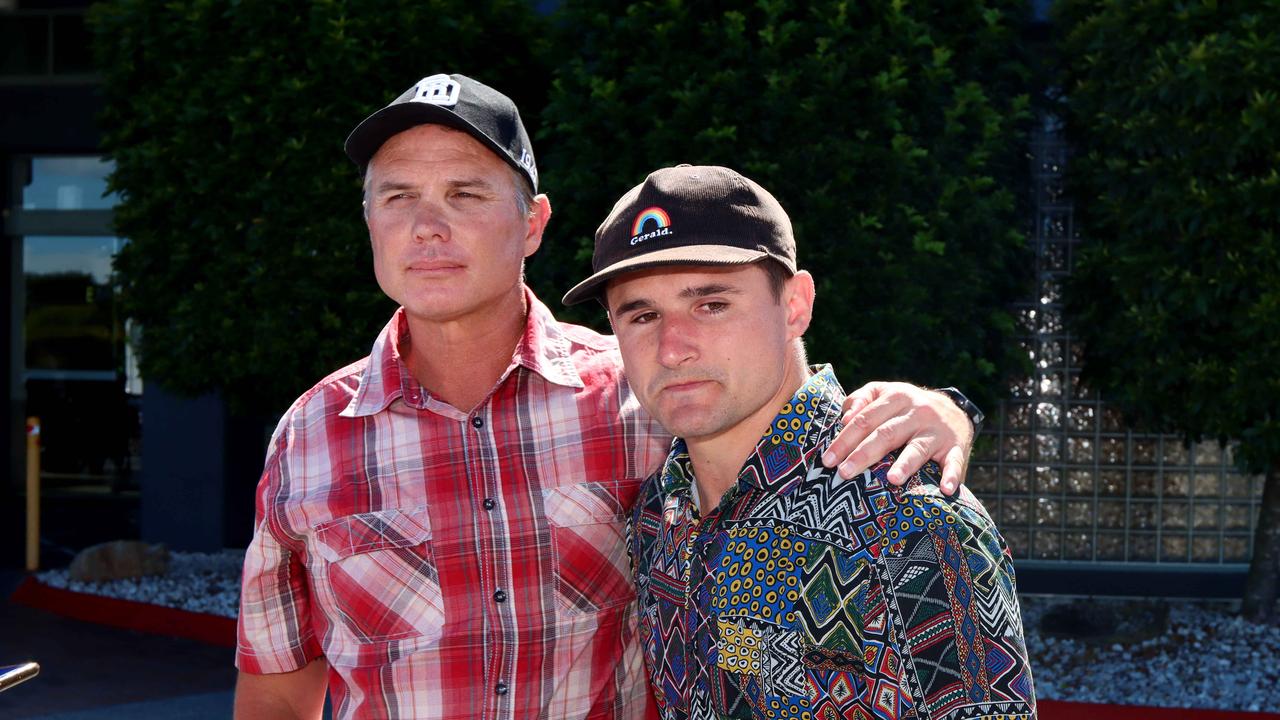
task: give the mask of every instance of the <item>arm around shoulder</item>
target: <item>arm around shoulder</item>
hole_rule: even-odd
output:
[[[285,673],[255,674],[242,671],[238,672],[234,703],[234,720],[260,720],[289,719],[308,720],[320,718],[323,710],[328,666],[324,659],[316,659],[300,669]]]

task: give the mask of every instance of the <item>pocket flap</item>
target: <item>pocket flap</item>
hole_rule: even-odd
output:
[[[328,521],[314,528],[315,545],[320,555],[331,563],[355,555],[379,550],[420,545],[431,538],[430,523],[426,506],[409,509],[392,509],[351,515]]]
[[[545,511],[549,520],[555,525],[563,527],[603,523],[620,523],[625,521],[625,511],[618,499],[616,486],[594,482],[588,482],[543,489]]]

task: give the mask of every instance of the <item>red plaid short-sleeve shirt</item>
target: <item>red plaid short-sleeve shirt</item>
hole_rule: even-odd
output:
[[[291,406],[276,430],[258,489],[256,533],[246,556],[239,621],[237,666],[249,673],[289,672],[323,656],[330,665],[330,694],[337,718],[632,718],[645,716],[648,694],[636,630],[635,598],[624,541],[624,521],[641,483],[665,457],[670,437],[641,409],[622,376],[622,364],[613,338],[558,321],[529,293],[528,326],[508,369],[490,396],[469,415],[430,396],[401,363],[399,349],[408,332],[402,309],[391,319],[366,358],[325,378]]]

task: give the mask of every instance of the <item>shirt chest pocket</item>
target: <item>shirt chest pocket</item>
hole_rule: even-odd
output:
[[[314,550],[321,560],[317,592],[335,629],[334,646],[325,650],[335,664],[361,665],[368,659],[383,655],[393,642],[401,653],[439,641],[444,623],[443,603],[437,570],[431,547],[431,528],[426,508],[394,509],[340,517],[313,528]]]
[[[561,611],[571,614],[593,613],[610,607],[628,604],[635,596],[624,538],[625,513],[615,488],[608,483],[586,482],[543,489],[544,510],[550,525],[557,600]]]

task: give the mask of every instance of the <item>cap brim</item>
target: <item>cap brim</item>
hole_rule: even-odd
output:
[[[385,107],[369,116],[352,131],[344,143],[344,149],[349,158],[364,172],[373,157],[385,142],[395,135],[419,125],[428,124],[444,125],[467,133],[480,142],[515,169],[533,186],[526,170],[518,165],[504,149],[473,124],[445,107],[421,102],[405,102]]]
[[[660,266],[675,265],[698,265],[721,266],[750,264],[772,256],[768,252],[718,245],[689,245],[655,251],[616,263],[594,274],[568,291],[561,300],[564,305],[573,305],[602,296],[607,282],[618,275]]]

